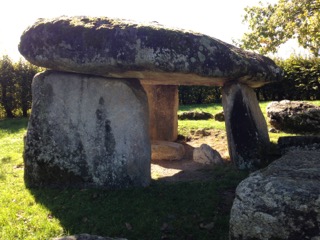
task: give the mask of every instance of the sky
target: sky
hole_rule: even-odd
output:
[[[260,1],[264,3],[267,2],[274,3],[278,0],[194,0],[190,1],[186,0],[87,0],[57,0],[53,1],[37,0],[6,0],[2,5],[0,12],[0,55],[7,54],[16,62],[21,56],[18,51],[18,46],[21,35],[26,28],[34,23],[39,18],[49,18],[58,17],[63,15],[70,16],[102,16],[129,19],[141,22],[147,22],[156,21],[161,24],[193,31],[205,34],[214,37],[231,44],[233,39],[240,39],[244,32],[248,31],[247,26],[241,22],[245,13],[244,8],[248,6],[256,6]],[[293,51],[294,46],[290,45],[280,51],[279,56],[285,58],[289,56]]]

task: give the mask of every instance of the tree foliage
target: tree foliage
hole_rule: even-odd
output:
[[[320,54],[320,0],[279,0],[277,4],[269,4],[263,5],[260,1],[259,6],[249,7],[245,8],[244,22],[249,24],[250,32],[244,34],[243,38],[240,41],[240,46],[246,49],[256,50],[262,54],[265,54],[269,52],[275,53],[280,45],[291,39],[297,39],[300,46],[301,46],[309,50],[314,56],[318,57]]]
[[[221,102],[221,92],[220,87],[210,86],[212,87],[206,86],[179,86],[179,103],[183,105],[188,104],[195,104],[212,103],[216,103]]]
[[[276,60],[277,65],[283,69],[284,73],[283,79],[282,81],[267,85],[257,90],[257,95],[260,100],[281,100],[285,99],[292,100],[320,100],[320,58],[304,58],[297,56],[293,56],[288,59],[284,60],[280,59]]]
[[[16,63],[11,60],[9,56],[5,55],[0,58],[0,110],[3,109],[5,117],[12,118],[18,115],[27,116],[27,113],[31,106],[32,99],[31,94],[31,83],[34,76],[37,72],[41,71],[41,68],[35,66],[21,59]]]

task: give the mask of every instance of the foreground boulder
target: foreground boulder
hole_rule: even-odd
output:
[[[277,160],[264,169],[251,174],[248,178],[241,182],[237,188],[236,195],[231,211],[230,224],[230,240],[251,240],[284,239],[288,240],[315,239],[320,239],[320,151],[291,151],[288,154]]]
[[[300,132],[320,132],[320,107],[307,103],[308,102],[283,100],[279,102],[271,102],[267,107],[267,115],[270,123],[275,129],[286,131],[299,133]]]
[[[24,159],[25,163],[25,180],[28,186],[32,187],[41,186],[74,186],[85,187],[118,188],[133,186],[147,186],[150,181],[150,161],[151,151],[148,128],[148,111],[146,95],[138,80],[120,81],[99,77],[51,71],[47,71],[36,76],[32,83],[33,99],[32,110],[25,143]]]
[[[226,82],[235,80],[257,87],[269,82],[278,80],[281,72],[271,59],[254,53],[247,52],[209,36],[184,30],[170,29],[155,23],[143,24],[125,20],[102,17],[98,18],[82,17],[62,17],[53,19],[41,19],[23,33],[19,47],[20,52],[27,60],[36,65],[57,70],[99,75],[116,78],[137,78],[153,84],[180,85],[222,85]]]

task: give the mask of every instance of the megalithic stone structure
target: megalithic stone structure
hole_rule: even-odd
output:
[[[226,84],[222,89],[222,100],[224,112],[228,143],[229,153],[231,158],[235,163],[239,169],[249,169],[258,168],[264,164],[261,160],[261,156],[268,151],[270,142],[268,132],[266,121],[259,106],[254,89],[240,83],[232,83],[230,84]]]
[[[111,182],[104,180],[95,182],[86,172],[79,172],[84,185],[91,183],[99,187],[115,186],[122,177],[129,179],[133,185],[147,185],[148,173],[142,174],[140,179],[131,174],[147,168],[132,169],[127,167],[144,160],[143,166],[151,161],[146,159],[151,147],[143,137],[147,135],[154,140],[175,140],[177,132],[176,116],[177,102],[177,85],[188,85],[223,86],[224,106],[227,117],[227,128],[230,154],[232,159],[239,168],[251,168],[257,161],[259,150],[265,146],[268,141],[266,134],[266,126],[263,122],[261,112],[257,111],[255,97],[251,89],[272,82],[280,80],[282,72],[271,59],[251,52],[247,52],[209,36],[184,30],[167,28],[155,23],[138,23],[128,20],[113,19],[105,17],[62,17],[51,19],[40,19],[22,34],[19,49],[22,55],[33,64],[57,71],[81,74],[74,81],[75,76],[66,74],[61,77],[68,87],[56,90],[52,96],[52,107],[69,103],[63,99],[68,97],[67,89],[73,94],[74,89],[82,89],[82,95],[77,94],[78,110],[66,108],[63,113],[65,118],[78,124],[65,124],[63,130],[55,133],[47,125],[53,125],[56,121],[41,102],[46,100],[41,97],[43,87],[39,76],[34,79],[34,95],[39,102],[34,103],[27,135],[25,161],[28,166],[25,174],[28,182],[36,184],[39,176],[30,173],[36,172],[38,167],[46,164],[65,173],[69,171],[67,167],[74,159],[85,158],[87,166],[96,153],[86,150],[86,155],[73,150],[75,142],[69,140],[69,133],[80,134],[82,146],[89,146],[87,142],[100,136],[100,131],[93,133],[93,125],[97,120],[99,113],[91,115],[84,124],[81,119],[82,114],[73,111],[86,111],[89,98],[96,99],[92,106],[98,112],[99,105],[94,94],[89,95],[89,85],[109,93],[123,89],[127,92],[110,99],[115,106],[104,103],[105,108],[101,116],[105,122],[110,121],[110,129],[115,141],[106,141],[115,146],[128,144],[133,147],[132,140],[137,144],[137,148],[130,147],[130,153],[124,148],[112,151],[116,158],[105,156],[105,161],[101,159],[101,168],[96,164],[92,175],[106,174],[113,177],[114,169],[113,162],[120,161],[121,156],[136,156],[129,159],[124,157],[120,168]],[[36,140],[41,144],[40,136],[34,133],[33,119],[39,119],[39,126],[37,131],[41,131],[49,145],[50,136],[60,135],[65,144],[57,146],[55,151],[51,151],[51,156],[46,155],[46,161],[33,157],[32,152],[45,152],[31,144]],[[137,138],[126,136],[126,128],[117,124],[117,117],[123,125],[132,126],[132,120],[141,128]],[[137,80],[146,88],[150,109],[144,107],[138,108],[144,100],[147,105],[147,98],[141,96],[146,94],[138,85]],[[69,158],[59,161],[62,157],[58,154],[61,149],[70,149]],[[131,101],[136,103],[131,111],[122,111],[122,106],[129,106]],[[139,160],[135,150],[142,150],[143,160]],[[243,135],[250,136],[248,145],[242,141]],[[246,122],[240,126],[235,122],[238,117]],[[148,115],[150,115],[151,137],[149,133],[149,126],[143,122],[149,121]],[[70,87],[67,76],[73,79],[74,88]],[[54,179],[43,183],[44,185],[55,183]],[[162,136],[164,125],[159,121],[164,121],[167,128]],[[100,97],[107,99],[106,93],[99,93]],[[92,138],[84,138],[83,130]],[[138,109],[145,111],[144,115],[137,113]],[[48,115],[44,118],[39,117],[44,112]],[[60,96],[60,91],[66,94],[58,98],[53,96]],[[139,114],[134,118],[127,117],[133,114]],[[125,180],[121,186],[129,186]],[[101,147],[101,155],[106,150]],[[90,81],[84,81],[85,75]],[[165,104],[169,108],[164,112]],[[248,148],[253,153],[247,154]],[[91,129],[83,128],[83,124]],[[63,85],[60,79],[57,83]],[[259,135],[256,139],[254,133]]]

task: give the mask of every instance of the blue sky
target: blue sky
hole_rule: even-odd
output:
[[[164,25],[176,27],[203,33],[229,43],[232,43],[232,39],[239,39],[248,28],[242,22],[245,7],[258,5],[259,0],[199,0],[195,1],[181,0],[164,0],[160,1],[146,0],[76,0],[57,0],[53,1],[35,0],[19,1],[21,0],[11,0],[3,3],[0,12],[0,54],[7,54],[15,60],[19,59],[20,55],[17,48],[21,34],[27,27],[35,22],[39,18],[50,18],[65,15],[71,16],[75,15],[88,16],[103,16],[130,19],[138,21],[156,21]],[[292,51],[294,45],[290,45],[280,52],[280,56],[287,57]],[[273,3],[277,0],[260,0],[263,2],[269,2]]]

